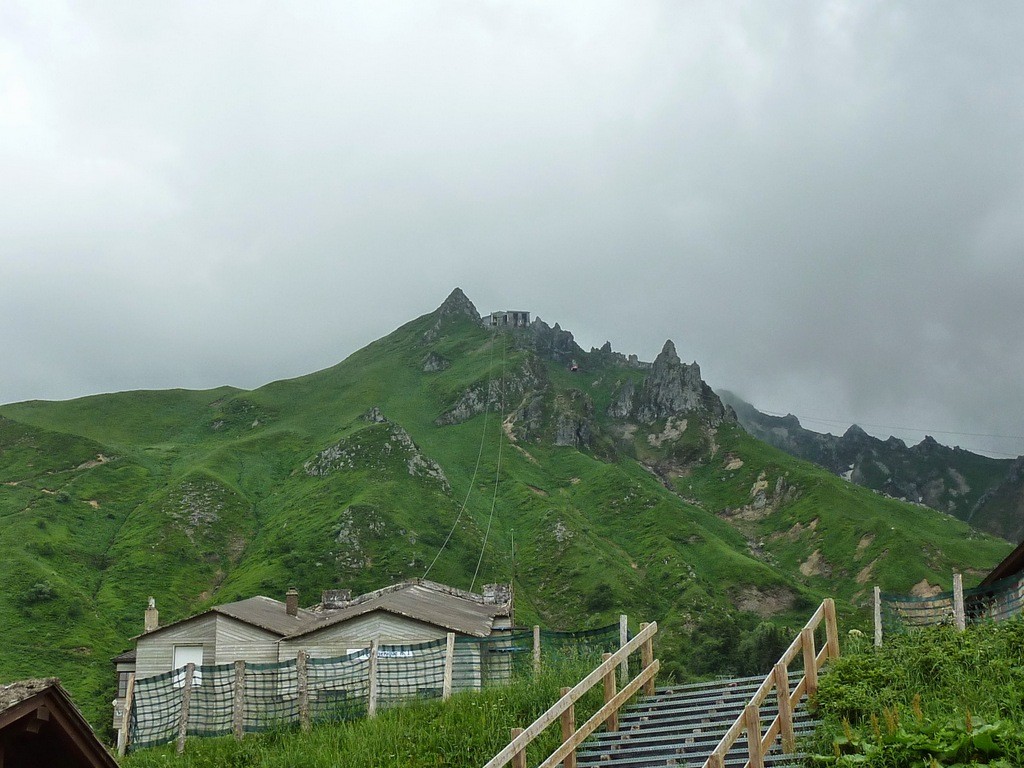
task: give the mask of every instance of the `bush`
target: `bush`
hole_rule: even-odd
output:
[[[58,596],[56,592],[49,582],[38,582],[30,587],[23,593],[22,600],[25,605],[32,605],[49,601],[54,599]]]

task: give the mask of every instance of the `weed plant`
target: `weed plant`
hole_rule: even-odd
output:
[[[962,633],[949,626],[924,628],[886,638],[883,648],[874,649],[865,638],[851,637],[844,657],[836,661],[822,679],[815,704],[823,723],[808,750],[816,753],[810,764],[836,766],[874,766],[887,768],[984,765],[1014,768],[1024,765],[1024,620],[1017,618],[1003,623],[974,625]]]
[[[512,727],[526,727],[557,700],[562,686],[573,686],[594,668],[595,661],[574,660],[544,669],[536,678],[527,678],[503,687],[456,694],[448,701],[418,701],[383,711],[375,718],[316,726],[307,734],[295,728],[285,728],[247,737],[240,743],[229,737],[188,740],[184,754],[175,756],[173,745],[140,751],[127,756],[121,764],[127,768],[279,768],[298,766],[305,768],[423,768],[441,766],[452,768],[479,768],[508,743]],[[557,720],[528,749],[528,763],[537,764],[561,743]],[[577,726],[602,706],[600,683],[576,704]]]

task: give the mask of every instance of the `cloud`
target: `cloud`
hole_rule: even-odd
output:
[[[253,385],[323,367],[435,305],[458,283],[483,309],[516,305],[571,328],[586,345],[604,342],[651,359],[667,336],[717,385],[734,389],[765,409],[960,432],[1024,435],[1017,384],[1024,375],[1018,293],[1024,283],[1023,70],[1014,33],[1023,12],[1016,7],[829,2],[803,6],[727,3],[473,3],[453,2],[172,5],[21,3],[0,10],[0,232],[0,340],[9,360],[0,373],[0,402],[138,387]],[[1024,443],[950,435],[948,441],[1015,455]]]

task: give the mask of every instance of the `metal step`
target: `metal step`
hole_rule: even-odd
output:
[[[577,763],[580,768],[644,768],[658,766],[701,766],[739,715],[763,681],[763,677],[718,679],[702,683],[659,687],[654,696],[639,700],[620,713],[618,732],[597,732],[577,751]],[[782,768],[799,763],[800,755],[782,755],[778,738],[772,752],[764,759],[768,768]],[[813,733],[816,724],[804,707],[798,705],[794,713],[794,730],[798,737]],[[747,743],[745,733],[730,750],[725,760],[725,766],[742,768],[747,759]],[[761,705],[762,730],[775,718],[777,699],[774,690]],[[802,673],[790,673],[790,689],[797,683]]]

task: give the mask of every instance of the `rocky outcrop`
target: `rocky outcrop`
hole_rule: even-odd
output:
[[[445,328],[467,318],[477,323],[481,321],[479,313],[473,304],[460,288],[456,287],[441,305],[434,312],[435,322],[424,334],[423,339],[427,342],[433,342],[443,334]]]
[[[1015,540],[1024,535],[1024,499],[1015,512],[1010,510],[1012,489],[1024,490],[1024,484],[1015,484],[1007,475],[1009,461],[977,455],[957,447],[949,448],[927,435],[919,444],[911,446],[893,436],[885,440],[874,437],[854,423],[840,436],[818,433],[804,428],[793,414],[780,417],[762,413],[732,393],[722,392],[723,399],[735,409],[740,423],[750,434],[797,457],[813,462],[852,482],[891,497],[928,506],[963,519],[988,532]],[[1000,481],[1006,482],[1007,493],[998,491]]]
[[[405,429],[385,417],[376,405],[360,417],[375,426],[365,428],[324,449],[303,464],[303,468],[307,475],[315,477],[325,477],[333,473],[368,468],[379,471],[384,471],[393,464],[395,458],[401,459],[409,475],[436,481],[446,493],[450,493],[450,484],[441,466],[435,461],[424,454]],[[383,430],[383,434],[376,433],[372,430]]]
[[[478,382],[465,390],[453,405],[436,419],[434,423],[439,426],[443,426],[462,423],[488,410],[500,413],[504,402],[505,410],[515,407],[529,395],[542,387],[543,379],[543,372],[533,359],[527,359],[517,370],[507,374],[502,378],[492,378],[488,381]]]
[[[699,367],[695,362],[688,365],[681,362],[672,341],[668,340],[652,365],[650,373],[638,388],[628,379],[616,394],[608,410],[609,415],[621,418],[631,418],[642,424],[647,424],[679,414],[698,411],[709,425],[713,425],[735,418],[710,387],[702,381]]]
[[[554,409],[554,445],[581,448],[590,447],[594,434],[594,407],[591,398],[578,390],[571,390],[563,396],[556,399]]]
[[[571,332],[564,330],[556,323],[553,327],[549,326],[540,318],[536,318],[530,325],[534,350],[540,357],[567,365],[584,356],[584,351],[576,342]]]
[[[422,370],[428,373],[439,372],[445,370],[451,366],[451,360],[446,357],[435,352],[431,351],[423,361]]]

